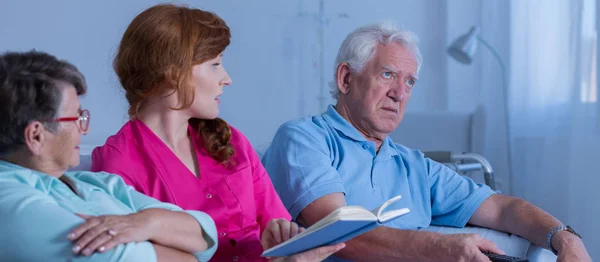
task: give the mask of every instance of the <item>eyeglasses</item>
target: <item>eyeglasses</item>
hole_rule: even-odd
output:
[[[84,109],[79,111],[79,116],[77,117],[64,117],[55,119],[54,122],[64,122],[77,121],[78,127],[81,132],[87,132],[89,127],[90,118],[90,114],[88,110]]]

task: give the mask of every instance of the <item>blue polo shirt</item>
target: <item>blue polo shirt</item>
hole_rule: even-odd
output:
[[[410,213],[386,224],[387,226],[399,229],[418,229],[434,225],[463,227],[483,201],[494,193],[488,186],[476,183],[469,178],[460,175],[443,165],[424,157],[422,153],[394,143],[389,137],[384,140],[378,153],[375,143],[366,139],[330,105],[324,114],[287,122],[280,127],[262,160],[280,197],[294,220],[306,206],[325,195],[337,192],[344,193],[347,205],[359,205],[371,210],[379,206],[387,200],[397,195],[402,195],[402,199],[387,209],[409,207]]]

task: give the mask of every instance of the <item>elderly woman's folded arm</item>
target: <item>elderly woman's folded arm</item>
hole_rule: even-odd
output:
[[[199,261],[207,261],[216,248],[216,243],[212,242],[216,235],[210,236],[205,233],[201,234],[213,244],[206,250],[191,254],[175,248],[159,244],[160,240],[166,238],[169,244],[168,231],[162,236],[158,236],[156,244],[149,241],[126,243],[104,252],[97,252],[89,256],[85,256],[73,254],[73,243],[66,236],[75,228],[84,223],[83,219],[72,212],[58,205],[55,200],[42,192],[23,184],[3,181],[0,185],[0,214],[4,233],[0,235],[0,253],[5,257],[10,257],[20,261],[64,261],[69,258],[73,261]],[[188,219],[193,217],[181,212],[189,222],[200,224],[197,219]],[[201,224],[211,224],[214,228],[214,221],[204,222]],[[144,202],[149,205],[152,200]]]
[[[152,219],[155,228],[157,229],[150,240],[155,243],[174,248],[194,254],[199,261],[207,261],[215,253],[217,246],[217,231],[215,223],[210,216],[203,212],[195,211],[185,211],[175,205],[159,201],[134,190],[131,186],[127,188],[131,197],[134,207],[139,210],[139,214],[143,214]]]

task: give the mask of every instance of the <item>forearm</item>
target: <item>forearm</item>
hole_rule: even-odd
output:
[[[153,244],[157,258],[157,262],[169,262],[173,261],[182,262],[197,262],[196,257],[189,253],[184,252],[173,248],[164,246],[157,244]]]
[[[203,251],[207,249],[208,245],[203,236],[202,229],[198,221],[190,215],[183,212],[177,212],[164,209],[147,209],[139,212],[138,214],[146,217],[151,225],[152,230],[152,234],[149,240],[154,243],[191,253]]]
[[[547,247],[546,238],[550,230],[555,227],[561,225],[561,222],[541,209],[526,201],[518,198],[508,197],[507,203],[501,212],[500,221],[499,219],[500,228],[495,228],[497,229],[524,237],[540,247]]]
[[[426,256],[431,253],[427,249],[432,247],[438,240],[440,234],[431,232],[403,230],[399,230],[387,227],[380,227],[346,242],[345,248],[335,254],[341,258],[356,261],[427,261],[432,260]]]
[[[520,199],[513,198],[509,205],[503,211],[502,216],[504,223],[505,231],[513,233],[524,237],[541,247],[548,248],[546,237],[550,230],[557,226],[561,225],[561,222],[549,214],[530,203]],[[553,246],[559,253],[563,250],[574,248],[580,248],[585,250],[584,245],[580,238],[569,232],[565,231],[561,231],[554,234],[551,240]]]

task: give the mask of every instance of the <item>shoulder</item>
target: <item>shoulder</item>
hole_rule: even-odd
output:
[[[25,205],[25,203],[30,203],[33,201],[43,201],[41,202],[56,204],[56,201],[49,195],[56,183],[60,183],[57,178],[29,169],[13,165],[12,167],[4,166],[0,172],[0,210],[0,214],[7,212],[15,213]]]
[[[392,148],[396,150],[399,156],[400,155],[403,159],[419,161],[424,161],[425,157],[423,153],[419,150],[410,148],[405,146],[401,144],[392,142],[390,138],[389,142]]]
[[[236,128],[231,125],[229,125],[231,132],[230,142],[231,144],[234,148],[236,150],[240,149],[245,150],[252,147],[250,142],[246,136],[240,131]]]
[[[230,143],[233,148],[235,153],[232,157],[232,159],[236,164],[239,168],[251,165],[252,161],[256,154],[253,146],[250,142],[248,138],[240,131],[233,126],[229,125],[231,132]]]
[[[123,189],[127,186],[123,179],[118,175],[112,174],[105,172],[74,171],[65,173],[65,175],[79,183],[84,183],[95,187],[100,188],[107,192],[113,192],[119,189]]]
[[[287,141],[295,139],[309,139],[307,138],[316,139],[322,139],[330,136],[333,130],[332,129],[321,116],[310,116],[299,119],[291,120],[286,122],[280,126],[276,132],[274,140],[283,141]]]
[[[273,139],[261,159],[265,166],[274,165],[278,165],[281,157],[290,158],[304,158],[308,156],[313,157],[331,157],[332,150],[333,146],[336,142],[336,130],[329,126],[323,118],[319,116],[312,116],[295,120],[287,121],[279,127]]]
[[[420,150],[410,148],[398,143],[393,143],[390,138],[390,145],[397,153],[402,162],[406,165],[408,165],[414,170],[419,170],[420,173],[429,173],[429,168],[430,162]],[[438,164],[436,161],[432,164]]]
[[[135,146],[134,139],[134,121],[127,121],[117,133],[113,135],[108,138],[103,146],[95,147],[94,152],[102,153],[107,152],[113,153],[117,152],[118,154],[123,155],[130,151]]]
[[[128,121],[117,133],[109,137],[104,145],[96,147],[91,153],[92,163],[91,171],[108,171],[112,173],[120,173],[110,167],[118,166],[120,171],[125,167],[130,167],[127,169],[144,169],[146,166],[148,156],[148,152],[142,143],[151,143],[150,139],[140,140],[141,133],[135,125],[135,121]]]
[[[15,197],[15,194],[22,196],[40,193],[46,195],[47,195],[52,184],[53,177],[41,174],[29,169],[23,168],[16,168],[12,170],[4,170],[0,171],[0,199],[5,200],[9,196]]]
[[[410,166],[412,170],[417,171],[417,173],[422,174],[434,175],[437,174],[456,174],[456,172],[449,168],[445,164],[438,162],[434,161],[426,157],[422,151],[418,150],[409,148],[401,144],[393,143],[393,145],[403,163]]]

